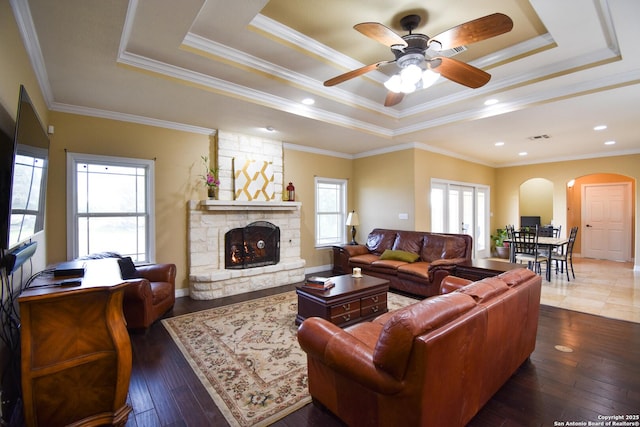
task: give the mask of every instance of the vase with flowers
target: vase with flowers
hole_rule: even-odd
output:
[[[205,186],[207,187],[208,199],[217,199],[217,193],[220,183],[218,176],[218,169],[210,166],[208,156],[201,156],[201,158],[205,167],[205,174],[200,176],[204,179]]]

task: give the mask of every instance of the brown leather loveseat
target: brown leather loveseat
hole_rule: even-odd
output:
[[[532,353],[535,347],[541,286],[541,277],[526,269],[515,269],[497,276],[471,283],[449,293],[432,297],[398,310],[384,314],[370,322],[362,322],[343,330],[326,320],[315,317],[304,320],[298,331],[298,340],[308,359],[309,391],[315,402],[323,405],[350,426],[464,426]],[[461,279],[455,277],[457,281],[451,289],[457,288]]]
[[[371,231],[365,245],[342,245],[333,264],[342,264],[342,270],[350,272],[353,267],[359,267],[364,274],[389,280],[391,288],[427,297],[439,294],[441,280],[454,271],[456,265],[472,259],[472,237],[468,235],[382,229],[378,228]]]

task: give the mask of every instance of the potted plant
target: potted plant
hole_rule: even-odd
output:
[[[498,257],[506,259],[509,258],[509,250],[508,243],[503,242],[508,236],[506,229],[496,229],[496,234],[491,236],[492,241],[494,244],[495,249]]]
[[[201,156],[201,158],[205,167],[205,174],[200,177],[204,180],[205,187],[207,187],[208,195],[209,199],[217,199],[217,191],[219,187],[220,183],[218,176],[218,169],[210,166],[208,156]]]

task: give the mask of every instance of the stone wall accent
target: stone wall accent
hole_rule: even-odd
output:
[[[222,131],[218,131],[217,140],[218,149],[217,154],[217,159],[219,171],[219,178],[221,183],[219,193],[219,200],[234,200],[234,194],[233,159],[238,158],[271,162],[274,174],[275,200],[282,201],[283,181],[283,147],[282,142],[269,139],[231,133]]]

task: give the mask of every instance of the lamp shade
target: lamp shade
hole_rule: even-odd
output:
[[[353,211],[349,213],[346,221],[346,225],[349,226],[355,226],[359,225],[359,219],[358,214],[354,211]]]

